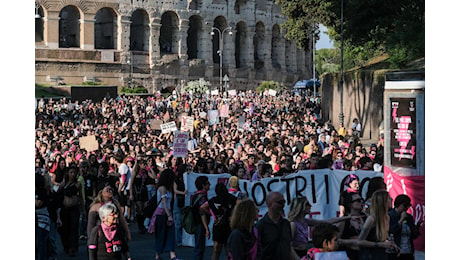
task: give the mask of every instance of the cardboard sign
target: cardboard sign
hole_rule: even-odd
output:
[[[85,149],[88,153],[89,152],[100,149],[99,148],[99,145],[94,134],[90,136],[80,137],[79,140],[79,144],[81,149]]]
[[[269,95],[272,96],[276,96],[277,91],[272,89],[269,89],[268,92]]]
[[[182,157],[182,158],[186,157],[188,153],[188,149],[187,147],[189,136],[189,132],[185,132],[175,131],[174,134],[173,152],[173,156],[178,157]]]
[[[224,118],[228,118],[229,116],[229,105],[224,104],[224,106],[223,104],[220,110],[220,117]]]
[[[163,134],[169,133],[170,132],[177,131],[177,127],[175,122],[173,121],[171,122],[169,122],[161,125],[161,130]]]
[[[232,97],[235,96],[236,96],[236,90],[234,89],[230,90],[228,90],[228,95]]]
[[[163,120],[150,120],[150,128],[154,130],[161,130],[161,125],[163,124]]]
[[[180,131],[183,132],[187,132],[193,130],[193,124],[194,120],[193,117],[186,116],[182,116],[181,119],[181,126]]]

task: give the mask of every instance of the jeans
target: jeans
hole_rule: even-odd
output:
[[[194,254],[194,260],[203,260],[206,244],[206,230],[202,223],[198,223],[196,227],[196,231],[194,235],[195,241],[195,247],[193,252]]]
[[[147,185],[146,187],[147,187],[148,196],[148,200],[149,200],[155,196],[156,190],[155,186],[151,185]]]
[[[178,207],[178,200],[176,199],[174,200],[173,211],[174,220],[175,230],[176,246],[178,246],[182,245],[182,227],[183,229],[181,218],[181,208]]]
[[[49,233],[50,232],[45,229],[36,226],[35,231],[35,238],[36,258],[38,260],[48,260],[48,243]]]
[[[155,251],[159,254],[163,254],[161,253],[166,252],[175,251],[175,247],[174,228],[173,226],[168,226],[167,223],[167,216],[165,215],[159,215],[156,217],[155,224]]]

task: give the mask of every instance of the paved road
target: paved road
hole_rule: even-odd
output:
[[[137,226],[134,222],[130,227],[132,239],[130,243],[130,248],[131,256],[133,260],[152,260],[155,258],[154,249],[154,238],[153,234],[140,234],[138,231]],[[78,251],[77,257],[71,257],[63,252],[63,250],[59,235],[58,236],[58,260],[88,260],[86,249],[86,240],[80,240],[80,245]],[[176,250],[176,254],[178,258],[185,260],[193,260],[193,247],[177,247]],[[213,248],[208,246],[205,251],[205,255],[204,259],[211,259]],[[169,253],[164,253],[166,254],[161,255],[162,259],[169,260]],[[224,253],[223,251],[219,260],[225,260]]]

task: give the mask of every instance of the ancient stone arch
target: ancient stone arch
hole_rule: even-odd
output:
[[[149,51],[149,38],[150,32],[149,21],[149,17],[147,13],[144,9],[136,9],[131,15],[130,38],[130,50],[135,51]]]

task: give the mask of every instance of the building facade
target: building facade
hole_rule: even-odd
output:
[[[270,0],[99,0],[37,0],[35,4],[35,83],[50,84],[59,82],[69,85],[81,84],[86,81],[94,81],[105,85],[128,86],[145,86],[150,92],[170,87],[181,88],[189,81],[203,79],[211,82],[216,87],[222,84],[222,79],[228,77],[228,88],[233,89],[254,89],[262,80],[273,80],[291,87],[297,80],[311,77],[312,52],[299,49],[294,42],[284,38],[285,33],[281,26],[285,19],[281,13],[281,8]]]

